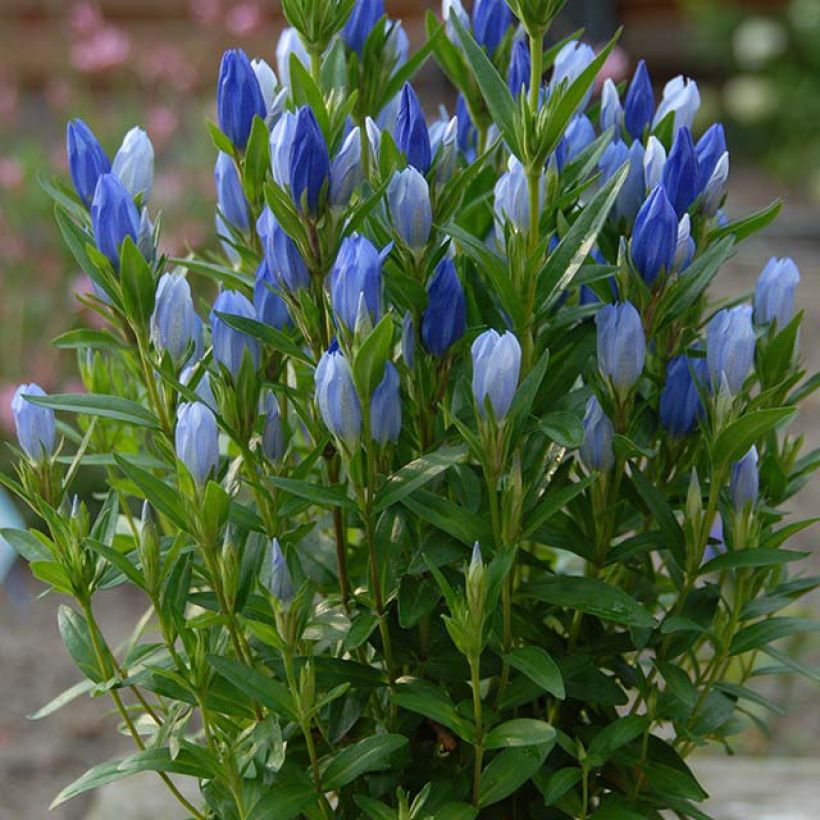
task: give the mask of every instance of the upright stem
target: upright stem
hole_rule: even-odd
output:
[[[473,707],[475,727],[475,751],[472,801],[474,806],[478,809],[480,793],[481,775],[483,762],[484,746],[482,705],[480,691],[480,658],[469,659],[471,675],[471,685],[473,697]]]
[[[337,570],[338,572],[340,593],[344,610],[349,613],[349,585],[347,573],[346,542],[344,525],[341,508],[337,506],[333,508],[332,514],[336,549]],[[339,480],[339,474],[340,458],[337,452],[327,458],[328,478],[331,485],[337,484]]]
[[[530,58],[531,66],[529,92],[529,106],[532,112],[536,113],[539,105],[540,89],[543,72],[543,37],[530,37]]]
[[[321,79],[321,71],[322,65],[321,56],[321,52],[311,49],[310,54],[310,61],[311,75],[317,86],[321,90],[322,86]]]

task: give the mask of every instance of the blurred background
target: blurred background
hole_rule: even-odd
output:
[[[92,322],[75,297],[89,286],[60,243],[48,200],[37,177],[67,176],[64,142],[66,120],[77,115],[87,120],[112,157],[125,131],[137,123],[147,129],[157,151],[157,173],[152,203],[162,211],[163,250],[173,255],[213,244],[213,150],[203,119],[214,116],[213,90],[222,49],[236,44],[274,64],[276,40],[283,23],[277,0],[0,0],[0,391],[0,441],[12,435],[9,402],[18,382],[35,380],[50,392],[76,388],[73,355],[52,350],[48,341],[60,332]],[[571,0],[555,31],[560,37],[584,25],[587,39],[598,44],[624,23],[625,37],[606,70],[618,81],[630,75],[637,57],[646,58],[658,90],[669,77],[683,72],[697,78],[703,97],[702,122],[724,121],[732,154],[730,217],[748,213],[784,194],[787,203],[778,224],[742,247],[716,284],[720,296],[748,293],[769,256],[794,255],[803,275],[798,303],[809,312],[800,346],[810,372],[820,369],[818,322],[820,303],[820,0]],[[56,630],[57,596],[35,600],[42,590],[21,565],[14,565],[0,590],[0,818],[39,820],[56,792],[88,767],[129,748],[115,733],[104,703],[82,699],[47,719],[33,723],[25,718],[77,679]],[[778,674],[755,679],[787,709],[783,715],[766,715],[767,731],[752,721],[735,746],[744,758],[700,765],[715,800],[707,809],[717,818],[815,818],[820,800],[820,714],[817,684]],[[150,779],[70,803],[48,816],[58,818],[171,817],[173,813],[150,803],[158,788]],[[103,598],[100,618],[113,643],[125,636],[146,606],[139,596],[120,589]],[[389,16],[402,18],[414,47],[423,40],[423,11],[440,6],[435,0],[385,0]],[[442,99],[452,105],[452,93],[431,61],[417,79],[430,114]],[[820,638],[805,636],[789,647],[820,681]],[[820,444],[820,415],[816,398],[800,419],[808,450]],[[817,480],[800,495],[796,511],[807,517],[820,509]],[[816,528],[801,537],[799,547],[815,550],[804,572],[820,571]],[[15,526],[7,501],[0,497],[0,524]],[[820,594],[803,604],[820,615]],[[8,452],[1,448],[0,469],[8,468]]]

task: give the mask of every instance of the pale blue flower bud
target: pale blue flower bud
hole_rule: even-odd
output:
[[[270,461],[278,461],[284,456],[285,448],[284,431],[278,403],[273,391],[267,390],[260,400],[260,412],[263,417],[263,425],[261,441],[264,454]]]
[[[240,49],[230,49],[223,54],[220,66],[217,90],[217,113],[220,130],[228,137],[237,149],[244,150],[250,134],[254,117],[258,116],[265,120],[267,110],[258,79],[245,52]]]
[[[616,139],[607,146],[598,164],[602,173],[600,182],[604,183],[613,177],[625,163],[629,163],[629,171],[610,214],[610,218],[616,223],[625,222],[628,226],[633,223],[644,199],[644,150],[642,144],[636,140],[629,149],[620,139]]]
[[[91,208],[91,217],[94,240],[98,250],[108,258],[115,270],[119,270],[119,259],[121,247],[126,237],[130,237],[136,243],[138,239],[140,224],[140,217],[132,197],[118,177],[112,173],[106,173],[99,177]]]
[[[633,263],[645,282],[652,284],[661,272],[671,270],[674,263],[677,246],[679,220],[662,186],[654,189],[642,206],[635,221],[630,247],[630,251]]]
[[[177,411],[177,422],[175,436],[175,448],[177,457],[185,466],[198,486],[203,486],[211,475],[216,472],[219,462],[218,430],[216,419],[210,408],[204,403],[196,402],[194,403],[181,403]]]
[[[242,186],[236,166],[232,158],[224,152],[219,152],[214,168],[214,177],[216,186],[218,206],[225,221],[236,229],[243,231],[249,227],[249,207]]]
[[[553,76],[551,82],[551,88],[557,88],[561,83],[565,82],[569,85],[573,84],[589,66],[595,58],[595,51],[590,45],[577,41],[570,41],[562,47],[555,58]],[[593,90],[591,86],[578,108],[585,109],[592,95]]]
[[[458,161],[458,119],[454,117],[449,120],[440,120],[433,124],[430,129],[431,150],[436,164],[436,181],[440,184],[447,182],[456,170]]]
[[[438,357],[444,356],[449,348],[464,335],[466,328],[466,300],[463,288],[457,274],[453,261],[445,257],[438,265],[428,287],[428,305],[422,316],[421,338],[424,348],[430,353]]]
[[[86,206],[90,207],[100,176],[111,171],[110,160],[94,134],[82,119],[73,119],[67,124],[66,135],[66,144],[69,169],[76,193]]]
[[[442,17],[445,22],[447,36],[455,45],[460,45],[460,41],[456,30],[451,20],[452,13],[461,22],[465,29],[470,30],[471,25],[469,16],[464,7],[461,0],[442,0]]]
[[[647,192],[650,192],[663,183],[663,174],[667,159],[667,155],[666,150],[662,143],[654,135],[649,137],[644,156],[644,166],[645,188]]]
[[[389,61],[393,62],[393,69],[394,71],[406,63],[409,56],[409,49],[410,45],[408,36],[401,21],[388,21],[390,27],[385,46],[385,53]]]
[[[259,84],[263,99],[265,103],[266,115],[266,119],[270,118],[270,115],[275,106],[278,90],[278,82],[275,74],[271,66],[264,59],[258,58],[251,60],[251,66]]]
[[[292,324],[288,308],[280,293],[280,283],[271,271],[264,258],[256,270],[253,300],[254,307],[258,321],[280,330]]]
[[[623,303],[606,305],[596,314],[598,366],[602,375],[609,378],[618,391],[629,391],[638,381],[642,374],[645,360],[646,342],[640,314],[629,301]]]
[[[384,0],[356,0],[354,6],[342,32],[342,39],[349,48],[361,56],[366,40],[380,18],[384,16]]]
[[[221,214],[217,212],[215,216],[215,229],[224,253],[231,264],[237,266],[241,260],[239,253],[230,241],[231,235],[230,226],[226,223]]]
[[[559,170],[563,169],[565,165],[571,162],[583,152],[596,138],[594,127],[588,117],[582,114],[578,114],[571,119],[568,125],[556,151],[556,158]]]
[[[505,221],[510,223],[518,232],[525,232],[529,230],[530,215],[528,181],[525,169],[517,158],[510,156],[508,163],[508,171],[503,174],[496,183],[494,191],[494,211],[496,219],[496,229],[499,240],[503,239],[504,233],[503,227]],[[539,196],[539,208],[543,207],[544,191],[544,180],[542,175]]]
[[[432,152],[429,133],[423,110],[411,83],[405,83],[402,90],[394,131],[394,135],[397,147],[406,156],[408,163],[422,173],[426,174],[430,167],[432,159]]]
[[[199,400],[215,412],[217,407],[216,400],[211,385],[210,374],[205,370],[199,379],[193,389]],[[191,364],[184,368],[180,375],[180,381],[185,387],[189,385],[196,369],[196,365]]]
[[[119,178],[132,197],[140,196],[143,204],[147,203],[151,196],[154,174],[154,150],[150,139],[144,130],[138,127],[134,127],[126,133],[122,143],[114,158],[112,170]]]
[[[411,250],[420,251],[425,247],[429,239],[432,226],[432,209],[428,184],[425,178],[416,168],[409,166],[402,171],[395,172],[388,186],[387,197],[394,228],[401,241]]]
[[[378,251],[368,239],[355,233],[343,240],[330,275],[331,302],[336,320],[346,327],[351,333],[355,329],[360,300],[362,296],[371,321],[375,325],[381,316],[382,260]]]
[[[710,321],[707,330],[707,363],[713,389],[718,390],[724,380],[731,394],[736,395],[741,389],[753,365],[756,340],[752,323],[752,307],[747,305],[739,305],[719,311]]]
[[[731,493],[734,506],[737,511],[742,511],[748,502],[753,507],[757,502],[759,491],[758,451],[753,445],[743,458],[733,464],[731,479]]]
[[[360,127],[355,127],[349,133],[345,139],[337,155],[333,160],[330,167],[330,177],[329,200],[331,207],[342,208],[348,205],[354,190],[363,182],[363,170],[361,164],[361,148]]]
[[[506,416],[512,404],[517,389],[521,362],[521,347],[515,335],[508,331],[501,335],[491,328],[476,338],[471,348],[473,368],[472,389],[480,417],[486,415],[486,404],[488,400],[497,419],[501,420]]]
[[[234,329],[227,324],[217,314],[233,315],[249,319],[258,320],[253,306],[243,294],[232,290],[227,290],[220,293],[214,303],[210,317],[212,333],[212,342],[214,359],[225,367],[235,379],[238,375],[246,351],[250,354],[254,367],[259,367],[259,343],[255,338]]]
[[[705,186],[702,193],[702,209],[707,216],[714,217],[722,205],[727,193],[729,170],[729,153],[725,152],[718,161],[712,174]]]
[[[29,458],[36,462],[53,454],[56,444],[56,424],[55,415],[52,409],[36,405],[28,401],[25,396],[45,397],[47,394],[35,383],[19,385],[12,399],[11,408],[14,419],[18,443]]]
[[[614,428],[611,421],[604,412],[597,398],[593,395],[588,400],[583,421],[584,439],[580,449],[580,455],[583,462],[589,470],[598,470],[606,472],[612,469],[615,463],[615,458],[613,446],[614,434]]]
[[[362,421],[360,401],[356,392],[349,364],[335,342],[319,361],[315,373],[316,401],[325,424],[331,433],[350,447],[355,446],[358,442],[361,432]]]
[[[698,183],[698,164],[691,132],[688,127],[682,127],[677,132],[663,172],[663,184],[670,202],[674,208],[679,218],[687,211],[699,194]]]
[[[278,539],[273,538],[271,548],[271,572],[269,586],[269,591],[272,597],[277,600],[281,607],[286,611],[294,597],[294,592],[292,578]]]
[[[292,27],[287,27],[281,32],[276,49],[276,59],[279,76],[283,85],[290,88],[290,58],[293,53],[305,68],[310,66],[310,56],[296,29]]]
[[[800,281],[799,269],[792,258],[779,259],[772,257],[765,266],[757,282],[754,303],[754,316],[757,323],[764,324],[776,321],[779,328],[784,328],[794,316],[795,302],[795,290]]]
[[[688,214],[684,214],[679,223],[678,229],[677,246],[673,266],[674,270],[678,272],[682,272],[686,270],[690,264],[694,256],[696,249],[694,240],[691,235],[691,220]]]
[[[143,256],[149,263],[153,263],[156,258],[156,248],[154,232],[154,224],[151,222],[147,207],[143,207],[140,216],[140,220],[137,239],[137,248]]]
[[[654,93],[648,70],[645,61],[641,60],[638,64],[629,87],[625,101],[624,120],[627,131],[633,138],[638,140],[642,139],[645,128],[651,123],[655,109]]]
[[[654,130],[670,113],[674,112],[674,120],[673,129],[674,133],[685,127],[691,129],[695,117],[700,107],[701,99],[696,82],[690,79],[679,75],[668,82],[664,88],[662,100],[657,109],[652,125]]]
[[[180,364],[184,355],[196,338],[197,328],[197,319],[190,287],[185,276],[181,273],[165,273],[160,279],[157,287],[154,310],[150,320],[151,339],[156,349],[161,352],[167,351],[175,363]]]
[[[604,83],[602,90],[600,116],[599,123],[602,132],[613,128],[615,138],[619,138],[624,124],[624,110],[621,104],[620,97],[616,86],[611,78],[607,78]]]
[[[401,404],[399,372],[391,362],[387,362],[382,380],[373,392],[371,399],[370,412],[371,436],[377,444],[383,445],[389,442],[397,443],[401,429]]]
[[[723,126],[719,123],[715,123],[706,131],[697,143],[696,150],[698,169],[698,191],[703,191],[711,179],[720,160],[727,151],[727,145]]]
[[[505,0],[475,0],[472,13],[472,27],[474,36],[479,45],[483,46],[491,57],[498,47],[509,29],[515,23],[511,10]]]
[[[271,158],[271,169],[274,182],[282,188],[290,185],[291,161],[291,153],[295,137],[297,118],[293,112],[285,111],[272,130],[269,141]]]

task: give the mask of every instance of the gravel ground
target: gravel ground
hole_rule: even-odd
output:
[[[129,742],[112,731],[115,724],[105,701],[92,702],[87,696],[42,721],[32,722],[24,718],[78,679],[55,627],[58,595],[35,600],[42,588],[19,566],[0,595],[0,819],[43,820],[47,806],[60,789],[92,765],[130,750]],[[769,230],[764,238],[747,242],[716,284],[719,294],[728,296],[751,291],[758,273],[770,255],[794,255],[801,269],[800,305],[809,312],[800,344],[810,372],[820,369],[818,321],[820,309],[820,212],[791,197],[777,227]],[[767,679],[764,686],[789,708],[789,715],[772,722],[770,738],[753,730],[741,739],[741,749],[752,754],[820,756],[820,715],[816,687],[802,680]],[[100,596],[99,619],[111,644],[124,639],[143,611],[144,599],[134,590],[119,589]],[[780,189],[778,185],[756,176],[739,174],[733,179],[734,197],[728,211],[738,216],[768,203]],[[819,400],[817,394],[805,406],[798,427],[805,433],[807,449],[820,446]],[[92,799],[81,796],[47,815],[58,820],[78,820],[88,815]],[[820,483],[816,480],[798,497],[793,510],[804,517],[820,510]],[[806,571],[820,572],[817,528],[802,535],[798,545],[814,552]],[[813,636],[801,647],[804,661],[820,664],[820,637]],[[805,608],[820,615],[820,594],[806,599]],[[713,793],[729,786],[732,777],[712,779]],[[112,812],[98,808],[93,817],[110,818]],[[737,770],[737,775],[754,780],[748,769]],[[170,816],[154,810],[148,817]],[[142,784],[152,787],[155,781],[146,779]],[[786,817],[778,812],[767,817]],[[742,816],[728,813],[722,817]]]

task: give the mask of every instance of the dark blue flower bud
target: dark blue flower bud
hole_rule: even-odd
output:
[[[649,73],[645,61],[641,60],[638,64],[626,96],[624,110],[624,123],[629,134],[635,139],[640,140],[647,126],[651,123],[655,110],[655,104],[654,93]]]
[[[356,0],[354,7],[342,31],[342,39],[349,48],[361,55],[366,41],[377,22],[384,16],[384,0]]]
[[[731,491],[734,508],[739,512],[743,510],[747,503],[753,507],[757,502],[759,491],[758,451],[753,445],[744,457],[732,465],[731,486]]]
[[[609,378],[618,391],[628,391],[635,385],[642,375],[645,360],[646,344],[644,331],[640,315],[629,301],[618,304],[610,304],[603,307],[596,315],[598,367],[602,375]]]
[[[614,428],[611,421],[604,412],[596,396],[591,396],[587,403],[583,421],[584,439],[580,449],[581,459],[588,469],[592,470],[609,471],[614,466],[615,458],[613,446],[614,434]]]
[[[453,261],[449,258],[444,258],[438,265],[428,287],[428,305],[422,316],[421,337],[425,350],[438,357],[444,356],[448,349],[463,336],[466,328],[466,298]]]
[[[298,111],[290,158],[290,187],[294,203],[300,212],[306,211],[310,216],[315,216],[319,208],[320,196],[329,183],[330,167],[328,149],[312,108],[303,105]]]
[[[501,335],[491,328],[476,338],[471,348],[473,368],[472,389],[479,415],[484,417],[486,413],[486,404],[488,400],[497,419],[501,421],[507,414],[512,404],[518,385],[521,360],[521,347],[515,335],[508,331]]]
[[[426,174],[430,167],[432,159],[432,152],[429,133],[423,110],[416,94],[410,83],[405,83],[401,93],[399,108],[394,131],[394,135],[397,146],[405,155],[409,164],[419,170],[422,174]]]
[[[114,158],[112,170],[120,179],[133,198],[140,195],[143,204],[147,203],[150,198],[152,192],[154,173],[154,150],[150,139],[144,130],[138,127],[134,127],[127,132]]]
[[[255,368],[259,365],[259,343],[255,338],[232,328],[216,314],[234,315],[248,319],[258,320],[253,306],[244,295],[236,291],[226,290],[219,294],[214,303],[210,316],[214,359],[225,367],[235,379],[238,374],[246,351],[250,354]]]
[[[167,351],[175,363],[179,364],[191,344],[195,342],[198,329],[198,321],[191,294],[191,290],[186,278],[182,273],[165,273],[160,279],[157,287],[154,310],[150,319],[151,338],[156,350]]]
[[[69,169],[76,193],[86,206],[90,206],[100,176],[111,171],[111,165],[108,157],[96,137],[86,123],[80,119],[73,119],[67,125],[66,140]]]
[[[471,161],[477,148],[477,142],[478,136],[477,131],[471,117],[465,98],[462,94],[458,94],[456,102],[456,116],[458,121],[457,138],[459,148],[466,158]]]
[[[262,450],[267,458],[272,461],[278,461],[284,456],[285,448],[284,431],[278,403],[272,391],[267,390],[260,400],[260,412],[264,419],[261,439]]]
[[[367,238],[355,233],[343,240],[337,258],[330,275],[331,302],[336,320],[346,327],[351,333],[355,329],[361,297],[373,323],[377,323],[381,315],[382,259],[377,249]]]
[[[18,442],[23,451],[35,462],[53,455],[56,443],[56,424],[55,415],[52,409],[36,405],[24,398],[28,395],[42,397],[47,395],[39,385],[32,383],[18,386],[11,401],[11,408],[14,419]]]
[[[265,119],[267,113],[265,101],[257,77],[245,52],[240,49],[230,49],[224,53],[220,65],[217,92],[217,113],[220,130],[227,136],[238,150],[245,150],[255,115]]]
[[[224,152],[219,152],[214,169],[214,177],[216,186],[218,207],[225,221],[236,229],[244,231],[249,227],[249,209],[236,166],[232,158]]]
[[[708,389],[708,374],[705,358],[691,358],[683,355],[673,358],[667,365],[666,380],[660,396],[659,412],[662,425],[671,435],[677,438],[683,437],[693,430],[698,419],[702,417],[704,410],[699,391]]]
[[[270,270],[264,258],[256,270],[253,300],[254,307],[258,321],[262,322],[280,330],[292,324],[288,308],[280,293],[280,283]]]
[[[736,395],[741,389],[753,365],[756,340],[752,322],[752,307],[748,305],[739,305],[718,312],[710,321],[707,328],[707,360],[709,373],[713,389],[718,392],[724,382],[732,395]]]
[[[119,270],[120,249],[126,237],[130,237],[136,244],[138,240],[140,225],[140,217],[132,197],[118,177],[112,173],[106,173],[99,177],[91,208],[92,229],[96,246],[111,262],[115,270]]]
[[[790,322],[794,315],[795,301],[795,291],[800,279],[799,269],[792,258],[779,259],[772,257],[761,273],[756,286],[754,304],[754,318],[760,325],[776,321],[778,328],[782,329]]]
[[[630,247],[630,251],[633,263],[645,282],[652,284],[661,272],[671,270],[676,253],[679,221],[663,187],[659,186],[654,189],[642,206],[635,221]]]
[[[361,405],[353,383],[350,365],[335,343],[321,358],[315,372],[316,400],[321,414],[326,426],[331,433],[350,447],[355,446],[358,442],[362,427]]]
[[[285,291],[291,294],[309,286],[310,275],[306,265],[296,245],[279,224],[270,210],[266,206],[257,222],[257,232],[261,241],[265,260],[277,284]]]
[[[472,26],[474,36],[479,45],[483,46],[491,56],[499,46],[514,21],[513,15],[505,0],[475,0],[472,13]]]
[[[284,611],[288,609],[294,597],[294,592],[292,578],[278,539],[274,538],[271,547],[271,574],[268,588],[271,595],[277,601]]]
[[[507,77],[509,89],[515,98],[522,93],[527,93],[530,85],[531,63],[529,46],[527,39],[519,39],[514,43]]]
[[[391,362],[386,362],[384,376],[382,380],[373,392],[371,399],[370,414],[371,436],[377,444],[383,445],[389,442],[397,443],[401,429],[401,408],[400,383],[398,371]]]
[[[676,134],[673,145],[666,162],[663,173],[663,184],[670,202],[680,219],[695,200],[700,192],[698,186],[698,164],[691,132],[688,128],[681,128]]]
[[[204,402],[182,403],[177,410],[177,423],[175,435],[175,448],[177,457],[185,466],[198,486],[203,486],[211,475],[216,472],[219,462],[218,430],[216,419],[211,409]]]

